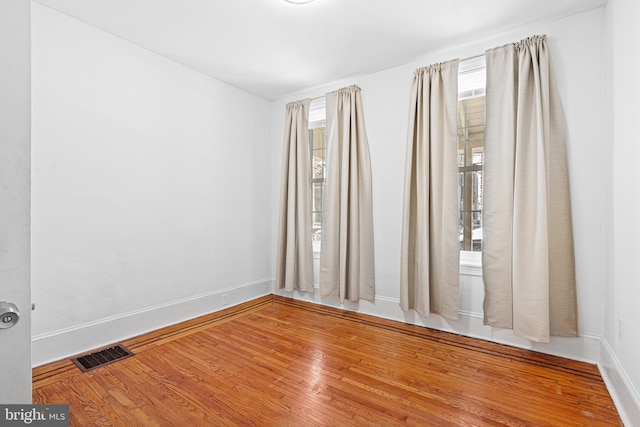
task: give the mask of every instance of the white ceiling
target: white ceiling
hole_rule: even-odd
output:
[[[35,0],[38,2],[239,88],[271,100],[296,91],[351,76],[380,70],[411,61],[424,53],[533,22],[565,16],[602,6],[607,0],[319,0],[305,5],[294,5],[281,0]]]

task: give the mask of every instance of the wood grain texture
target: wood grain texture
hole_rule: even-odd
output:
[[[392,321],[275,296],[269,296],[122,342],[136,355],[83,374],[68,359],[39,367],[33,370],[33,403],[69,403],[72,426],[227,426],[245,425],[268,426],[334,425],[345,426],[609,426],[622,425],[597,368],[593,365]]]

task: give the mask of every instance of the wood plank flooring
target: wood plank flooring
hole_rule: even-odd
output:
[[[503,426],[614,426],[622,424],[596,367],[592,365],[382,319],[275,296],[270,296],[123,342],[136,356],[84,373],[66,359],[33,370],[33,403],[69,403],[72,426],[228,426],[245,425],[268,426]]]

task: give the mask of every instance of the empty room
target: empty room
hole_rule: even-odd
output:
[[[357,0],[2,0],[0,10],[0,425],[144,426],[301,425],[539,426],[640,426],[640,265],[637,254],[640,181],[636,175],[640,86],[640,3],[635,0],[408,0],[392,2]]]

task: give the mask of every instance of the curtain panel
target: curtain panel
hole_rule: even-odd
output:
[[[415,70],[412,83],[408,127],[401,252],[400,304],[404,312],[413,309],[425,316],[434,313],[450,319],[458,319],[459,291],[459,236],[457,130],[458,59]]]
[[[282,169],[279,225],[277,245],[276,280],[277,289],[309,291],[314,291],[311,210],[311,198],[310,194],[311,180],[308,117],[310,99],[300,101],[287,104],[286,109]]]
[[[515,334],[533,341],[548,342],[551,335],[573,336],[577,335],[577,312],[573,238],[564,116],[557,89],[545,36],[536,36],[486,52],[487,74],[482,261],[485,289],[484,324],[513,329]]]
[[[375,296],[374,281],[374,250],[372,202],[372,180],[368,142],[366,133],[360,88],[352,86],[326,94],[327,154],[327,165],[324,192],[322,235],[319,278],[321,297],[353,301],[363,300],[373,301]]]

